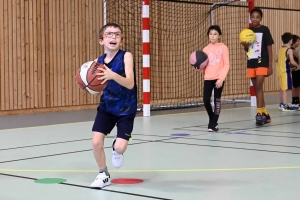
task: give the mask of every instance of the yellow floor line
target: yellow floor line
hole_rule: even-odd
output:
[[[248,168],[230,168],[202,169],[188,169],[160,170],[109,170],[110,172],[119,173],[139,173],[144,172],[142,173],[148,172],[146,173],[157,172],[204,172],[223,171],[245,171],[264,170],[273,170],[292,169],[300,169],[300,166],[284,166],[280,167],[268,167]],[[53,172],[60,173],[64,172],[65,173],[91,173],[98,172],[98,170],[43,170],[23,169],[0,169],[0,172],[45,172],[49,173]]]

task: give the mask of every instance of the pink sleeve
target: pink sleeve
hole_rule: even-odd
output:
[[[224,81],[228,73],[230,65],[229,60],[229,52],[228,47],[224,45],[223,50],[223,66],[219,74],[218,80],[219,79],[221,80]]]
[[[202,51],[206,54],[208,54],[207,50],[207,46],[205,46]]]

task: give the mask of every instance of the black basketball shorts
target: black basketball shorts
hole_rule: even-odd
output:
[[[131,134],[133,130],[134,121],[135,117],[135,114],[131,115],[121,116],[116,116],[106,112],[98,107],[97,109],[97,113],[92,130],[94,132],[99,132],[105,134],[105,135],[110,134],[114,127],[117,126],[117,138],[121,138],[127,140],[127,141],[131,138]]]
[[[298,71],[293,71],[291,72],[292,76],[292,83],[294,88],[300,87],[300,70],[296,70]]]

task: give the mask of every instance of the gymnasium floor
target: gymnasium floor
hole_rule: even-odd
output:
[[[133,138],[125,154],[125,161],[123,167],[117,170],[112,167],[110,145],[116,130],[107,139],[105,143],[105,150],[107,158],[107,164],[113,180],[128,178],[141,179],[143,183],[133,184],[113,184],[101,190],[89,189],[89,185],[94,179],[97,174],[97,168],[91,148],[91,127],[96,111],[79,111],[30,115],[8,116],[0,117],[0,200],[7,200],[84,200],[94,200],[98,199],[113,200],[166,199],[190,200],[194,199],[217,200],[280,200],[284,199],[293,200],[300,199],[300,111],[290,112],[282,112],[278,110],[277,104],[267,105],[272,118],[272,123],[259,127],[254,125],[255,108],[238,106],[224,106],[219,122],[220,131],[216,133],[207,133],[207,116],[203,108],[193,108],[193,112],[177,111],[153,112],[151,117],[136,117]],[[36,183],[36,181],[44,178],[66,179],[61,184],[54,184]],[[171,136],[175,134],[191,134],[188,136]]]

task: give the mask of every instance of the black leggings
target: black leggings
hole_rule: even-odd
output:
[[[222,87],[218,88],[215,87],[215,82],[216,84],[217,80],[205,80],[204,83],[203,99],[204,105],[208,114],[209,118],[209,123],[216,124],[217,124],[221,109],[221,96],[224,85],[224,81]],[[214,110],[213,112],[212,107],[210,101],[213,89],[214,89]]]

